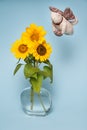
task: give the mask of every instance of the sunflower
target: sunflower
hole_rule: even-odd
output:
[[[32,53],[32,51],[31,47],[32,49],[31,44],[29,47],[29,43],[24,42],[21,40],[17,40],[12,44],[11,51],[15,56],[15,57],[19,59],[19,58],[24,59],[30,54]]]
[[[24,41],[28,41],[32,43],[36,42],[34,41],[41,42],[45,39],[44,36],[46,35],[46,31],[44,30],[43,26],[38,26],[35,24],[31,24],[29,25],[31,26],[26,28],[26,33],[25,31],[22,35],[22,40]]]
[[[43,41],[41,44],[37,43],[36,45],[35,43],[33,55],[34,56],[36,60],[40,60],[41,62],[45,61],[49,58],[52,51],[52,49],[50,45],[51,44],[46,43],[46,41]]]

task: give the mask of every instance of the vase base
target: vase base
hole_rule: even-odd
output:
[[[50,93],[48,92],[49,91],[43,88],[41,89],[40,94],[34,93],[33,102],[32,104],[30,99],[31,99],[30,95],[31,97],[31,88],[27,88],[23,90],[20,96],[21,100],[21,103],[23,111],[28,115],[33,116],[44,116],[48,114],[50,112],[52,103]]]
[[[48,115],[48,113],[50,112],[50,108],[48,111],[45,112],[43,111],[39,112],[41,111],[35,111],[27,110],[23,108],[24,113],[31,116],[44,116]]]

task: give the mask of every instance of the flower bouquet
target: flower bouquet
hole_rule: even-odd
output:
[[[42,87],[42,81],[47,78],[50,78],[52,84],[53,78],[53,69],[52,65],[49,60],[50,55],[52,52],[52,48],[50,44],[48,43],[47,42],[45,38],[46,32],[43,27],[44,26],[38,26],[35,24],[30,24],[30,26],[26,28],[26,31],[22,33],[20,40],[16,40],[12,45],[11,47],[11,51],[18,60],[17,65],[14,71],[14,76],[16,73],[21,67],[22,65],[24,68],[24,75],[26,79],[28,79],[31,85],[29,89],[25,89],[25,91],[23,91],[21,95],[21,99],[23,106],[24,111],[28,114],[39,115],[46,115],[50,108],[51,102],[49,93],[44,89]],[[39,101],[41,105],[41,110],[38,105],[38,107],[37,108],[38,103],[35,104],[35,100],[40,100]],[[48,105],[50,106],[45,106],[45,101],[47,105],[48,104]],[[45,99],[47,96],[49,98],[47,99]],[[37,99],[36,94],[38,97],[38,99]],[[26,98],[25,96],[27,96],[27,100]],[[46,102],[48,100],[48,103]],[[21,62],[22,59],[22,64]],[[46,92],[46,94],[44,93]],[[45,97],[44,95],[45,94]]]

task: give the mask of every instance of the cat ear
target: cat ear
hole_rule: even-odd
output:
[[[51,6],[49,7],[50,11],[55,12],[59,11],[58,10],[57,8]]]
[[[62,16],[63,14],[63,12],[57,8],[51,6],[49,7],[50,11],[61,14]]]
[[[71,20],[75,19],[75,16],[70,8],[66,8],[64,11],[63,15],[67,20]]]

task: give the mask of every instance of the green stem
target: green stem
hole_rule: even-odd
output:
[[[38,67],[38,61],[35,62],[35,67],[39,68]]]
[[[38,60],[37,62],[34,58],[34,67],[37,67],[38,69]]]
[[[35,58],[34,60],[34,68],[35,66]]]
[[[31,92],[30,96],[31,108],[29,109],[33,110],[34,98],[34,94],[33,87],[31,87]]]
[[[46,112],[46,109],[41,98],[40,94],[38,94],[39,99],[42,106],[45,112]]]

